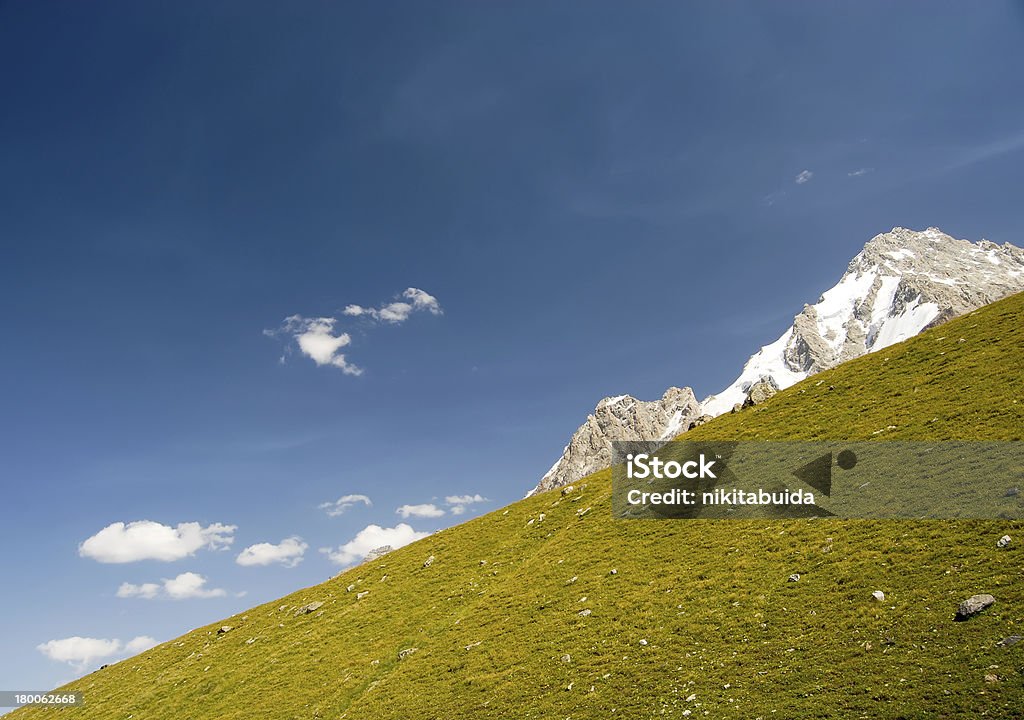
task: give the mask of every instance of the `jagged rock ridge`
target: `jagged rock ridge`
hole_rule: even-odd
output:
[[[697,403],[690,388],[670,388],[660,401],[644,402],[627,395],[604,399],[573,436],[562,455],[529,494],[565,485],[611,464],[611,441],[669,439],[709,416],[719,415],[745,403],[750,389],[762,380],[782,390],[813,374],[912,337],[927,328],[1024,289],[1024,250],[1014,245],[956,239],[932,227],[922,231],[897,228],[872,238],[849,264],[839,282],[796,316],[792,326],[775,342],[763,347],[747,361],[740,376],[728,388]]]
[[[659,401],[642,401],[628,395],[609,397],[602,400],[573,435],[562,455],[529,494],[567,485],[611,464],[611,443],[617,441],[632,441],[670,438],[688,429],[690,423],[701,415],[700,406],[691,388],[672,387],[668,389]]]

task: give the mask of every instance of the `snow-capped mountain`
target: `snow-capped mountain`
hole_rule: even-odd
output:
[[[762,348],[748,360],[740,376],[726,389],[703,400],[703,413],[714,416],[727,412],[743,400],[750,385],[770,376],[781,390],[810,375],[916,335],[924,329],[1024,289],[1024,250],[1009,244],[1001,246],[984,240],[976,243],[953,238],[932,227],[920,232],[899,228],[872,238],[852,261],[838,283],[795,317],[793,324],[777,341]]]
[[[691,423],[702,416],[717,416],[742,403],[752,385],[767,377],[781,390],[813,374],[912,337],[924,329],[1024,289],[1024,250],[1008,243],[1001,246],[984,240],[975,243],[951,237],[934,228],[918,231],[896,228],[871,239],[851,262],[837,284],[822,295],[814,305],[806,305],[778,340],[763,347],[747,361],[740,376],[728,388],[697,403],[690,388],[671,388],[660,401],[644,402],[627,395],[604,399],[575,433],[561,456],[530,494],[568,484],[610,464],[612,440],[667,440],[689,429]]]

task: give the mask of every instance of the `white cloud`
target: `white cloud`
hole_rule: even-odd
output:
[[[119,656],[139,653],[156,645],[157,641],[148,636],[139,636],[125,643],[117,639],[102,639],[74,636],[66,638],[51,640],[36,646],[38,650],[49,659],[70,664],[80,671],[99,660]]]
[[[359,375],[363,372],[361,368],[349,363],[344,354],[337,351],[351,344],[351,336],[347,333],[334,334],[335,318],[306,318],[299,315],[293,315],[285,319],[281,329],[292,336],[302,354],[312,359],[318,367],[326,365],[340,368],[345,374]]]
[[[289,568],[297,566],[302,560],[308,545],[300,537],[294,536],[283,540],[279,544],[265,543],[254,544],[244,549],[236,558],[237,564],[244,566],[264,566],[277,563]]]
[[[433,504],[417,504],[415,505],[405,504],[396,509],[396,513],[405,518],[413,517],[432,518],[440,517],[445,515],[445,511]]]
[[[126,582],[118,588],[116,595],[120,598],[132,598],[136,597],[146,599],[153,599],[160,593],[162,585],[155,583],[145,583],[138,585]]]
[[[376,308],[350,304],[343,311],[344,315],[354,317],[369,317],[375,320],[395,324],[399,324],[406,321],[413,312],[426,311],[437,316],[444,313],[436,297],[418,288],[407,288],[400,296],[404,300],[396,300]]]
[[[174,599],[209,598],[226,596],[226,592],[222,589],[209,589],[205,587],[207,580],[202,576],[192,572],[185,572],[172,579],[163,579],[164,590],[168,596]]]
[[[859,177],[867,174],[873,171],[873,168],[861,168],[854,170],[847,173],[848,177]]]
[[[406,523],[400,523],[394,527],[386,528],[373,524],[369,525],[358,533],[353,539],[337,548],[322,548],[321,552],[325,553],[331,561],[343,566],[352,564],[364,558],[372,550],[385,545],[389,545],[396,549],[428,536],[430,533],[416,531]]]
[[[139,636],[126,643],[125,647],[125,651],[130,654],[135,654],[143,652],[159,644],[155,639],[149,636]]]
[[[813,178],[814,174],[811,170],[802,170],[795,178],[796,184],[804,184],[808,182]]]
[[[368,496],[360,494],[351,494],[340,497],[337,501],[321,503],[318,507],[326,511],[327,515],[331,517],[335,517],[344,513],[348,508],[357,503],[363,503],[368,507],[372,505],[371,499]]]
[[[115,522],[79,544],[79,555],[105,563],[126,563],[144,560],[176,561],[193,555],[202,548],[219,549],[232,545],[235,526],[216,523],[203,527],[197,522],[185,523],[172,527],[148,520],[127,523]]]
[[[331,366],[339,368],[347,375],[362,375],[363,369],[349,362],[345,354],[339,351],[351,344],[353,338],[346,332],[336,332],[337,317],[321,317],[309,318],[296,314],[286,318],[277,330],[262,330],[265,336],[277,338],[283,335],[290,336],[302,354],[312,359],[317,366]],[[368,307],[352,304],[345,307],[341,314],[350,317],[366,317],[378,322],[401,325],[415,312],[428,312],[434,315],[442,315],[443,311],[437,298],[420,289],[409,287],[393,300],[378,307]],[[279,363],[285,364],[291,347],[286,345],[284,354],[279,358]]]
[[[469,505],[477,503],[488,502],[488,499],[479,494],[473,494],[471,495],[458,495],[448,496],[444,499],[446,503],[450,508],[451,515],[461,515],[465,513]]]
[[[159,583],[145,583],[138,585],[126,582],[121,584],[116,594],[120,598],[132,598],[153,599],[161,595],[177,600],[199,598],[207,598],[222,597],[226,595],[226,591],[222,589],[209,589],[205,587],[207,580],[202,576],[192,572],[186,572],[170,579],[164,579]]]

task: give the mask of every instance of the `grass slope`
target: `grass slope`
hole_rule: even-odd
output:
[[[998,551],[994,541],[1003,534],[1020,535],[1021,523],[1001,521],[612,521],[608,471],[584,479],[571,494],[545,493],[429,537],[323,583],[200,629],[67,685],[85,693],[87,705],[77,710],[24,709],[12,715],[19,720],[63,712],[77,720],[288,718],[582,718],[711,717],[715,718],[1012,717],[1024,707],[1024,643],[1006,648],[995,645],[1004,636],[1024,633],[1024,572],[1018,545]],[[1015,296],[785,390],[763,406],[720,418],[690,434],[699,439],[1021,439],[1024,350],[1024,296]],[[994,594],[997,604],[969,622],[952,622],[957,602],[980,591]],[[314,600],[325,604],[311,614],[295,615],[295,609]],[[878,588],[886,593],[885,603],[871,603],[869,595]],[[793,571],[803,575],[798,583],[785,582]]]

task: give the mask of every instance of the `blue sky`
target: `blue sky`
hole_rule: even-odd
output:
[[[140,647],[331,576],[349,555],[340,550],[369,525],[429,532],[520,498],[547,469],[575,428],[602,396],[626,393],[654,399],[669,385],[691,385],[700,398],[729,384],[750,352],[779,336],[796,312],[835,282],[864,241],[895,226],[935,226],[962,238],[1023,242],[1020,192],[1024,184],[1024,11],[1019,3],[574,3],[37,3],[0,3],[0,299],[7,311],[0,365],[0,471],[7,508],[3,522],[0,687],[41,690]],[[429,503],[444,515],[401,517],[396,508]],[[332,517],[321,504],[364,494]],[[98,644],[38,645],[75,636],[109,642]],[[309,336],[320,366],[295,344]],[[247,555],[277,562],[243,566],[237,558]],[[377,311],[345,315],[350,304]]]

